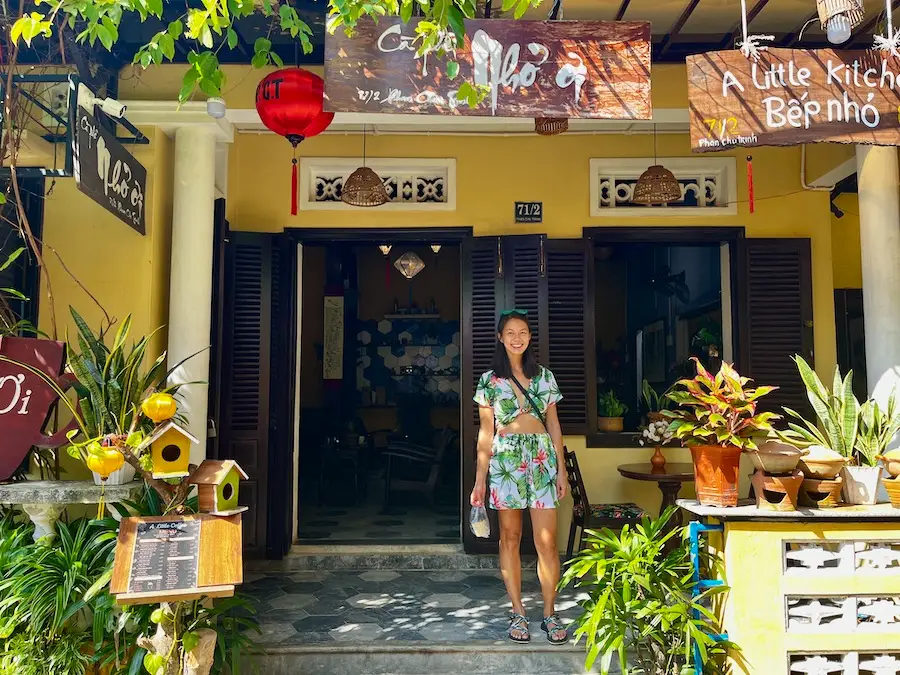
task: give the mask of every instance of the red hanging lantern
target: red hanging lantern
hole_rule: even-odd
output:
[[[270,73],[259,84],[256,91],[256,109],[264,125],[273,132],[286,138],[293,145],[291,214],[296,216],[298,183],[296,149],[298,144],[304,140],[320,133],[328,127],[334,118],[334,113],[323,111],[323,100],[324,82],[320,77],[308,71],[298,68],[287,68]]]

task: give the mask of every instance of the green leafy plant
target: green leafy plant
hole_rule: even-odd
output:
[[[885,408],[880,407],[876,401],[870,399],[863,404],[860,409],[857,439],[855,445],[856,455],[860,463],[870,466],[877,466],[878,456],[884,453],[893,439],[900,433],[900,408],[897,404],[895,392],[892,392]]]
[[[646,379],[642,381],[642,398],[647,412],[652,413],[661,412],[669,408],[671,404],[671,400],[666,396],[670,390],[666,390],[662,395],[658,394]]]
[[[641,524],[634,527],[627,525],[618,534],[609,530],[587,531],[587,546],[569,564],[562,581],[563,586],[573,585],[589,597],[581,603],[583,612],[573,625],[576,642],[585,637],[587,654],[584,669],[589,670],[599,658],[602,674],[608,674],[613,657],[617,656],[623,675],[680,675],[694,670],[686,670],[693,643],[699,644],[704,674],[717,672],[718,663],[731,643],[714,641],[713,636],[720,632],[716,615],[709,607],[714,596],[728,590],[722,585],[699,592],[696,597],[688,542],[684,538],[684,528],[668,528],[674,509],[669,508],[657,519],[644,518]],[[700,555],[702,568],[713,569],[719,564],[705,549]],[[630,653],[633,663],[626,660]]]
[[[17,316],[12,307],[11,301],[18,301],[27,302],[28,298],[19,290],[11,287],[0,287],[0,336],[16,336],[26,334],[38,335],[38,330],[28,321],[24,320]],[[11,252],[4,259],[0,253],[0,274],[12,266],[26,250],[23,246]]]
[[[698,359],[694,358],[697,373],[694,378],[679,380],[665,396],[678,405],[677,409],[663,411],[663,415],[672,420],[669,430],[687,445],[720,445],[752,450],[757,449],[756,440],[772,431],[771,422],[780,418],[775,413],[757,411],[758,399],[778,388],[773,386],[745,387],[751,380],[738,374],[730,364],[722,363],[719,371],[714,377],[705,369]]]
[[[835,367],[832,387],[830,392],[809,365],[801,356],[793,356],[794,360],[806,389],[808,398],[818,421],[818,425],[806,419],[793,409],[785,408],[785,412],[791,419],[788,424],[788,429],[778,434],[780,438],[786,442],[802,448],[814,445],[820,445],[833,450],[847,458],[853,458],[859,432],[860,404],[853,393],[852,384],[852,371],[842,378],[838,366]]]
[[[610,390],[601,393],[598,397],[598,416],[602,417],[613,418],[622,417],[628,411],[628,407],[620,401],[614,391]]]

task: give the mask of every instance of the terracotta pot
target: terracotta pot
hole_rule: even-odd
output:
[[[847,459],[842,457],[833,459],[827,458],[814,459],[809,457],[804,457],[800,462],[800,468],[807,478],[824,479],[833,479],[839,475],[848,461]]]
[[[886,472],[890,477],[895,478],[900,477],[900,449],[894,449],[884,453],[883,455],[878,455],[877,457],[882,463]]]
[[[662,469],[666,463],[666,459],[661,450],[661,447],[657,446],[653,455],[650,460],[652,467],[656,469]]]
[[[844,481],[843,494],[845,502],[852,505],[870,505],[890,501],[884,487],[880,482],[884,469],[880,466],[845,466],[842,471]]]
[[[807,479],[803,481],[799,495],[799,505],[822,509],[827,508],[834,508],[840,504],[843,479],[839,476],[831,480],[823,479]]]
[[[790,475],[796,468],[803,454],[799,449],[779,442],[768,442],[763,444],[755,451],[747,451],[752,463],[755,468],[771,475]]]
[[[758,509],[773,511],[795,511],[797,507],[798,494],[804,479],[802,472],[796,469],[790,476],[771,476],[762,471],[758,470],[753,475],[751,480],[756,498],[756,504]]]
[[[882,483],[888,494],[890,502],[893,508],[900,509],[900,478],[883,478]]]
[[[622,432],[624,428],[624,417],[598,417],[598,429],[602,432],[615,433]]]
[[[696,493],[699,502],[704,505],[728,507],[736,506],[738,502],[738,472],[740,463],[741,449],[730,446],[699,445],[690,447],[694,466]]]

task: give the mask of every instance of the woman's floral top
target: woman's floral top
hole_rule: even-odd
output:
[[[487,371],[479,380],[473,400],[481,407],[493,407],[496,428],[501,428],[509,425],[521,414],[533,414],[528,399],[522,395],[524,407],[520,407],[517,392],[522,393],[513,382],[495,375],[493,371]],[[541,366],[538,375],[532,379],[528,389],[530,396],[540,408],[539,414],[533,415],[539,419],[546,416],[547,409],[562,399],[558,385],[552,372]]]

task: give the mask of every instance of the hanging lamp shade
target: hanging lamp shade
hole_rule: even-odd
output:
[[[552,136],[561,134],[568,130],[569,124],[567,118],[535,118],[535,131],[538,135],[547,136]]]
[[[395,261],[394,266],[404,277],[410,280],[425,268],[425,262],[415,253],[410,251],[405,253]]]
[[[388,196],[382,180],[371,168],[363,166],[355,170],[343,183],[341,194],[342,201],[350,205],[360,207],[373,207],[385,204],[388,200]]]
[[[324,131],[334,119],[334,113],[324,111],[323,106],[324,81],[319,76],[300,68],[286,68],[270,73],[260,82],[256,91],[256,109],[264,125],[273,132],[286,138],[294,147],[294,156],[292,160],[292,191],[291,214],[296,216],[298,184],[296,149],[299,143]]]
[[[682,198],[680,185],[672,172],[660,165],[652,165],[640,177],[634,187],[631,203],[645,205],[663,205],[678,201]]]
[[[833,44],[842,44],[851,38],[851,30],[863,22],[865,15],[864,11],[863,0],[817,0],[816,4],[819,18],[823,30],[825,30],[829,41]]]

